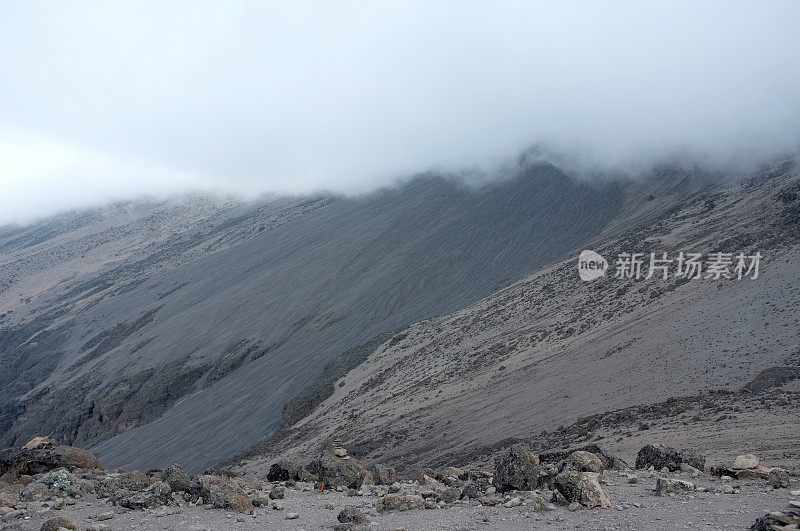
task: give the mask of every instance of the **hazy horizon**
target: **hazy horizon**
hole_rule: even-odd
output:
[[[800,32],[800,3],[786,1],[765,3],[725,2],[574,3],[448,2],[317,3],[193,2],[189,11],[182,2],[64,3],[50,2],[4,3],[0,8],[0,94],[0,224],[146,194],[157,196],[192,190],[215,191],[250,197],[263,193],[364,192],[426,170],[491,170],[534,144],[543,142],[581,167],[605,171],[635,171],[653,162],[679,156],[706,166],[746,166],[799,150],[800,140]]]

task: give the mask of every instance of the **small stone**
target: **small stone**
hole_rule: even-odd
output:
[[[509,500],[503,504],[504,507],[509,508],[516,507],[522,505],[522,500],[518,497],[514,497]]]
[[[727,484],[718,488],[717,491],[723,494],[734,494],[735,492],[734,488],[731,485]]]
[[[25,515],[25,511],[20,509],[18,510],[13,510],[4,514],[0,520],[4,522],[10,522]]]
[[[369,523],[369,518],[357,507],[352,506],[344,508],[338,515],[337,520],[342,523],[361,524]]]
[[[496,494],[496,489],[494,486],[490,486],[486,488],[484,493],[485,495],[490,496]]]
[[[578,502],[572,502],[568,505],[567,509],[570,511],[574,512],[582,509],[584,507]]]
[[[745,455],[740,455],[735,458],[732,468],[738,470],[749,469],[753,469],[759,466],[759,458],[752,454],[743,454]]]
[[[271,490],[270,489],[269,495],[268,495],[270,499],[284,499],[285,495],[285,489],[282,487],[276,487]]]
[[[107,512],[105,512],[100,514],[95,517],[99,521],[103,521],[112,519],[114,517],[114,513],[111,511]]]
[[[503,502],[503,499],[498,496],[494,494],[488,494],[481,497],[477,500],[483,505],[490,506],[494,506],[499,504]]]
[[[289,520],[297,519],[299,518],[299,514],[294,512],[291,512],[286,514],[286,519],[291,519]]]
[[[787,471],[779,468],[775,468],[769,472],[768,479],[771,486],[776,489],[781,488],[788,488],[790,481],[790,477]]]
[[[277,510],[283,510],[285,507],[283,503],[277,501],[273,503],[272,508],[272,509]]]
[[[677,479],[663,478],[658,478],[656,484],[655,490],[658,496],[663,496],[669,494],[677,493],[681,491],[688,492],[695,490],[696,486],[690,482]]]
[[[62,528],[74,530],[78,528],[75,523],[65,517],[56,517],[48,520],[41,525],[40,531],[58,531],[58,529]]]

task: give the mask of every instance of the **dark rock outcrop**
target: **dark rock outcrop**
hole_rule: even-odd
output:
[[[94,454],[79,448],[62,445],[28,448],[16,447],[0,449],[0,476],[10,471],[17,474],[26,474],[30,475],[46,473],[59,468],[65,468],[71,471],[77,469],[102,469],[100,462]]]
[[[268,481],[287,481],[291,480],[298,481],[314,481],[316,478],[299,462],[289,459],[284,458],[275,463],[271,466],[267,476]]]
[[[538,485],[539,469],[538,471],[539,459],[530,449],[523,445],[517,444],[511,447],[496,459],[494,485],[498,491],[503,492],[507,490],[534,490]]]
[[[641,448],[637,455],[636,464],[636,468],[645,468],[652,466],[657,470],[665,467],[674,472],[680,470],[682,462],[699,470],[703,470],[705,466],[705,458],[693,451],[685,449],[678,450],[658,444],[654,445],[648,445]]]

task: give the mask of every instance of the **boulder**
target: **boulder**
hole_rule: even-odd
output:
[[[783,469],[778,468],[774,468],[769,472],[768,479],[771,486],[776,489],[781,488],[788,488],[790,483],[790,477],[787,471]]]
[[[568,459],[571,454],[575,451],[583,451],[590,452],[596,455],[602,462],[605,470],[624,470],[631,467],[625,461],[614,456],[603,447],[597,444],[591,443],[574,449],[570,451],[556,451],[543,453],[539,455],[541,464],[555,464],[560,463]]]
[[[479,498],[485,494],[486,490],[490,485],[487,478],[480,477],[482,478],[477,478],[473,481],[466,484],[462,490],[462,495],[467,497],[471,499],[475,499]]]
[[[94,492],[94,482],[77,477],[64,469],[58,469],[38,477],[26,486],[21,493],[21,497],[28,501],[41,501],[48,498],[58,496],[62,497],[67,496],[77,497]]]
[[[365,524],[370,522],[370,520],[357,506],[350,506],[345,508],[337,515],[337,520],[342,523],[359,524]]]
[[[380,464],[376,464],[372,467],[371,471],[375,484],[380,485],[391,485],[397,481],[396,469]]]
[[[218,508],[228,509],[244,513],[251,513],[255,510],[251,501],[237,484],[231,480],[220,476],[206,474],[204,475],[199,475],[193,480],[191,490],[193,496],[202,498],[204,503],[210,504]]]
[[[512,446],[495,460],[495,468],[494,485],[500,493],[509,490],[533,490],[538,486],[539,466],[539,458],[527,447],[521,444],[517,444]]]
[[[323,452],[322,456],[313,462],[307,467],[308,471],[317,476],[322,483],[324,488],[336,488],[340,487],[358,489],[366,482],[371,484],[372,480],[372,476],[369,471],[365,468],[361,462],[351,456],[341,457],[336,456],[332,450],[328,450]]]
[[[142,491],[136,492],[124,497],[118,502],[120,506],[136,510],[151,508],[155,508],[165,504],[170,500],[171,490],[168,484],[164,482],[157,482],[152,484]]]
[[[504,499],[495,494],[487,494],[487,495],[481,497],[477,500],[483,505],[488,506],[494,506],[502,503]]]
[[[287,481],[291,480],[312,482],[316,479],[303,465],[296,461],[290,459],[282,458],[271,466],[267,476],[267,481]]]
[[[592,472],[599,473],[604,471],[605,467],[602,460],[595,454],[591,452],[579,450],[574,452],[566,459],[565,464],[566,469],[582,472]]]
[[[65,517],[61,516],[59,517],[50,519],[44,522],[40,528],[40,531],[57,531],[62,528],[67,529],[73,530],[77,529],[77,525]]]
[[[176,463],[164,469],[163,476],[163,481],[167,483],[174,492],[185,491],[189,491],[191,487],[191,479],[180,464]]]
[[[0,449],[0,476],[9,471],[19,475],[24,474],[32,475],[46,473],[59,468],[65,468],[70,471],[77,469],[102,469],[100,462],[92,453],[79,448],[62,445],[35,447],[30,448],[16,447]]]
[[[437,495],[437,500],[443,502],[447,504],[451,504],[460,499],[462,495],[462,490],[456,487],[448,487],[441,491]]]
[[[636,464],[636,468],[645,468],[653,466],[657,471],[665,467],[670,471],[677,471],[681,469],[681,464],[685,463],[699,470],[703,470],[705,466],[705,458],[693,451],[684,449],[678,450],[658,444],[654,445],[648,445],[641,448],[637,455]]]
[[[135,471],[115,472],[105,474],[96,478],[93,483],[98,498],[108,498],[112,501],[117,501],[135,492],[142,491],[157,481],[156,480],[139,472]]]
[[[759,464],[759,458],[752,454],[745,454],[743,455],[738,455],[735,459],[732,466],[733,469],[736,470],[755,469]]]
[[[696,489],[694,483],[677,479],[665,478],[657,478],[655,490],[656,494],[660,496],[682,492],[690,492]]]
[[[403,511],[415,509],[421,509],[425,507],[425,501],[423,497],[418,495],[390,494],[386,494],[378,499],[375,503],[375,506],[378,511],[382,513],[388,511]]]
[[[39,436],[33,438],[24,445],[23,444],[23,448],[28,450],[35,449],[39,449],[54,448],[56,445],[55,441],[45,436]]]
[[[563,496],[567,502],[571,503],[576,502],[587,508],[592,508],[597,507],[606,508],[611,507],[611,502],[599,484],[598,478],[598,474],[589,472],[564,471],[555,478],[555,485],[557,489]]]

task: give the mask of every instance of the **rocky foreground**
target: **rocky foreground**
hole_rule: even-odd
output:
[[[765,466],[753,455],[738,456],[727,466],[706,466],[705,458],[696,452],[649,444],[641,449],[633,466],[594,445],[537,455],[524,445],[513,445],[498,456],[491,471],[449,467],[422,470],[412,478],[398,478],[394,468],[376,464],[369,470],[336,442],[322,449],[318,458],[305,465],[285,458],[273,464],[266,478],[240,477],[224,473],[188,476],[179,464],[145,473],[123,469],[105,471],[95,456],[83,450],[54,443],[46,438],[36,438],[24,446],[0,450],[0,517],[3,529],[84,530],[133,529],[514,529],[566,527],[596,529],[752,528],[760,531],[800,529],[800,492],[797,477],[781,467]]]

